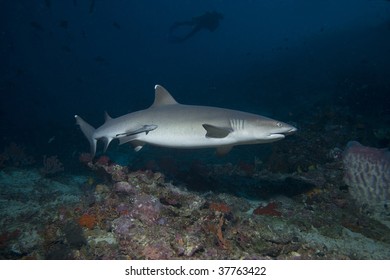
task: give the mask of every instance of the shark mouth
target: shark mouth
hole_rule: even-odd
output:
[[[293,127],[287,131],[282,132],[278,133],[273,133],[269,134],[269,138],[276,139],[281,139],[285,138],[286,135],[289,135],[294,133],[298,130],[294,127]]]

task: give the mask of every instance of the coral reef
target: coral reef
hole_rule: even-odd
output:
[[[96,217],[93,215],[88,214],[84,213],[78,220],[78,224],[83,227],[85,227],[89,229],[93,229],[96,224]]]
[[[64,168],[62,163],[58,158],[57,156],[52,156],[46,157],[48,156],[44,155],[43,160],[43,166],[40,170],[43,176],[51,176],[60,172],[64,171]]]
[[[27,154],[25,150],[26,150],[24,146],[12,142],[7,146],[6,146],[4,150],[0,155],[0,168],[3,168],[7,166],[12,166],[16,167],[27,166],[31,165],[35,162],[34,158],[30,155]]]
[[[378,149],[364,146],[355,141],[352,141],[348,143],[343,155],[343,160],[345,172],[344,181],[350,188],[350,192],[353,198],[362,206],[368,206],[369,210],[373,211],[379,214],[383,213],[383,217],[388,217],[390,213],[388,207],[390,200],[390,152],[386,149]]]
[[[157,160],[152,164],[147,160],[143,168],[120,165],[107,155],[93,160],[87,153],[80,156],[82,176],[70,175],[65,171],[55,176],[44,176],[39,169],[9,166],[0,170],[0,257],[7,259],[390,259],[390,227],[370,215],[354,197],[353,187],[347,188],[343,181],[344,171],[340,148],[331,145],[317,150],[312,146],[310,152],[317,154],[311,158],[291,155],[301,146],[297,144],[292,148],[280,146],[273,149],[264,162],[255,156],[253,162],[239,158],[236,162],[205,162],[198,160],[183,165],[179,160]],[[268,163],[271,159],[281,160],[275,165]],[[288,169],[284,168],[283,159],[288,159]]]
[[[276,202],[271,202],[264,206],[260,206],[254,210],[253,209],[253,214],[258,215],[264,215],[275,216],[277,217],[283,215],[277,209],[278,206]]]

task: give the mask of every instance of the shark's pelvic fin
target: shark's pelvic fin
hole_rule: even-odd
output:
[[[131,136],[126,136],[118,138],[119,140],[119,144],[121,145],[126,143],[132,141],[136,140],[138,137],[138,135],[129,135]]]
[[[145,142],[140,141],[136,140],[137,138],[136,134],[131,136],[119,138],[120,145],[129,142],[131,142],[131,144],[136,152],[140,151],[143,147],[145,144]]]
[[[95,128],[90,125],[77,115],[75,115],[76,122],[80,127],[84,135],[85,135],[88,140],[90,144],[91,152],[92,157],[94,157],[96,152],[96,146],[97,140],[93,138],[93,135],[95,131]]]
[[[145,144],[144,142],[135,140],[135,142],[134,140],[131,144],[133,145],[134,149],[134,151],[138,152],[139,151],[142,149]]]
[[[208,138],[224,138],[229,135],[232,131],[232,129],[230,128],[219,127],[208,124],[203,124],[202,126],[204,127],[207,132],[205,136]]]
[[[159,85],[156,85],[155,88],[155,98],[154,102],[151,107],[157,107],[167,105],[179,104],[178,103],[165,88]]]

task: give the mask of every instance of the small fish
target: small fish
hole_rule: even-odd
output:
[[[103,57],[101,56],[96,56],[94,60],[98,63],[101,64],[108,64],[107,60]]]
[[[94,10],[95,6],[95,0],[90,0],[89,13],[92,14]]]
[[[69,22],[66,20],[63,20],[59,21],[59,26],[62,28],[67,29],[69,25]]]
[[[95,181],[94,179],[95,178],[89,177],[87,181],[87,185],[92,186],[93,185]]]
[[[64,46],[63,45],[61,49],[66,52],[70,53],[72,51],[70,47],[65,45]]]
[[[120,24],[118,22],[114,21],[113,24],[113,25],[116,29],[120,30],[121,28]]]
[[[51,7],[51,0],[45,0],[45,3],[46,7],[50,9]]]
[[[21,68],[18,68],[16,71],[16,77],[23,75],[25,72],[25,70]]]
[[[41,24],[36,21],[31,21],[30,24],[34,29],[41,31],[45,30],[44,29]]]

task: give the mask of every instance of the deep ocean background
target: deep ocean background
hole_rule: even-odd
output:
[[[147,107],[153,102],[154,84],[162,84],[180,103],[224,107],[256,113],[292,123],[298,127],[316,112],[331,107],[345,108],[351,115],[384,128],[390,124],[390,2],[378,0],[225,0],[213,1],[171,0],[167,1],[95,0],[62,1],[56,0],[1,0],[0,5],[0,111],[1,147],[13,142],[24,146],[35,155],[59,155],[62,160],[75,159],[80,152],[89,150],[88,143],[76,125],[73,116],[77,113],[96,127],[102,124],[105,109],[114,117]],[[183,43],[171,43],[168,37],[169,28],[175,21],[186,20],[212,10],[223,13],[224,18],[215,32],[204,30]],[[383,141],[382,148],[390,145],[388,141]],[[114,151],[116,145],[112,144],[109,150]],[[127,147],[124,152],[134,153]]]
[[[243,260],[292,259],[390,259],[390,151],[390,0],[59,0],[0,0],[0,259],[123,259],[238,259]],[[94,160],[88,153],[91,148],[74,119],[75,113],[97,128],[104,123],[104,111],[115,117],[146,108],[153,104],[155,84],[163,85],[179,103],[224,107],[266,116],[294,125],[299,131],[278,142],[234,147],[227,156],[217,157],[213,149],[181,150],[147,145],[139,152],[113,141],[105,153],[101,142]],[[202,30],[182,43],[176,37],[186,33],[182,26],[172,34],[173,25],[213,11],[224,15],[215,31]]]

